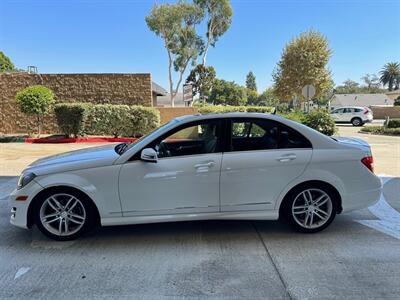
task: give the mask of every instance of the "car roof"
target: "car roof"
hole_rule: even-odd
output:
[[[272,114],[259,113],[251,112],[252,113],[246,112],[233,112],[231,113],[207,114],[186,115],[175,118],[176,121],[183,122],[188,122],[200,120],[214,119],[235,118],[264,118],[280,120],[285,118],[280,116]]]
[[[354,108],[363,109],[366,107],[358,106],[340,106],[342,107],[338,107],[334,110],[338,109],[347,108]]]

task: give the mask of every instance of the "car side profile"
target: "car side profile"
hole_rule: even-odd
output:
[[[361,140],[343,138],[339,140],[324,135],[308,127],[275,115],[252,113],[229,113],[229,114],[184,116],[177,118],[135,142],[104,146],[74,151],[40,159],[25,169],[21,175],[17,187],[10,196],[11,208],[11,223],[22,228],[30,228],[35,225],[47,236],[56,240],[73,240],[95,225],[105,226],[162,222],[216,219],[245,220],[276,220],[282,217],[300,232],[317,232],[327,227],[339,213],[367,207],[378,200],[381,190],[381,180],[373,174],[373,160],[369,145]]]
[[[354,126],[362,126],[366,123],[369,123],[373,121],[373,117],[372,110],[367,107],[341,107],[334,109],[331,113],[331,115],[334,119],[336,123],[349,123],[353,125]]]

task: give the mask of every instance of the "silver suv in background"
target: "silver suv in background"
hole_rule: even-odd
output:
[[[336,123],[350,123],[354,126],[362,126],[366,123],[374,121],[373,120],[373,115],[372,110],[367,107],[342,107],[334,109],[331,113],[331,115],[334,119]]]

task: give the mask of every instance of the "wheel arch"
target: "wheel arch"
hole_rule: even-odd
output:
[[[298,189],[298,188],[311,186],[316,187],[324,187],[328,189],[335,195],[335,199],[337,200],[337,213],[339,214],[343,211],[342,204],[342,198],[338,190],[331,184],[325,181],[319,180],[310,180],[299,183],[292,187],[290,189],[285,195],[282,200],[279,207],[279,217],[281,217],[284,206],[288,198],[294,190]]]
[[[54,186],[48,187],[44,189],[37,194],[36,194],[32,200],[29,204],[27,215],[27,227],[30,228],[34,225],[34,220],[33,211],[35,207],[36,202],[44,196],[45,194],[53,192],[58,192],[62,190],[64,191],[67,190],[73,191],[77,193],[83,198],[84,198],[89,201],[94,211],[95,219],[96,224],[101,224],[100,213],[98,208],[93,199],[84,192],[78,188],[66,185],[56,185],[58,186]]]

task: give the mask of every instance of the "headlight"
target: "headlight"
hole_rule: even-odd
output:
[[[17,186],[17,189],[21,189],[22,188],[32,181],[36,176],[34,173],[29,172],[27,173],[23,173],[19,178]]]

